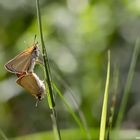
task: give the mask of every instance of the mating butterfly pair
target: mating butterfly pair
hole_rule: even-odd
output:
[[[40,52],[39,48],[38,47],[38,43],[34,43],[33,46],[27,49],[19,54],[11,60],[6,64],[5,63],[5,67],[9,72],[14,73],[18,76],[18,80],[17,78],[16,83],[23,87],[24,88],[28,91],[39,100],[36,101],[40,101],[44,97],[45,91],[45,86],[43,82],[39,78],[33,71],[35,64],[39,56]]]

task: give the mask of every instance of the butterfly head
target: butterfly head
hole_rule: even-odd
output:
[[[44,97],[40,94],[38,94],[37,97],[37,98],[40,102]]]
[[[39,57],[40,53],[39,47],[38,46],[38,42],[34,44],[33,47],[32,56],[35,58]]]
[[[44,98],[45,90],[45,86],[42,81],[38,84],[40,84],[40,87],[38,93],[36,94],[36,98],[40,101]]]

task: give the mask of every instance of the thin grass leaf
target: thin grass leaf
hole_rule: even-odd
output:
[[[107,110],[108,101],[109,89],[110,74],[110,51],[108,51],[108,62],[107,71],[107,75],[105,89],[104,97],[103,102],[102,113],[101,117],[100,132],[99,139],[101,140],[105,140],[106,125]]]
[[[64,103],[67,108],[69,112],[72,116],[76,122],[79,126],[82,132],[84,137],[88,137],[86,138],[89,139],[89,137],[87,133],[85,128],[81,122],[79,118],[72,109],[67,102],[61,92],[57,87],[55,83],[53,83],[53,86],[56,91]]]
[[[110,111],[109,121],[108,126],[107,136],[107,140],[110,140],[110,134],[112,130],[112,127],[114,116],[115,111],[116,99],[118,91],[118,87],[119,77],[119,69],[117,65],[114,66],[113,81],[113,92],[111,104]]]
[[[121,103],[119,112],[116,125],[116,129],[119,129],[123,118],[126,107],[128,101],[129,95],[130,91],[129,93],[131,86],[135,70],[135,68],[139,52],[140,47],[139,42],[139,40],[137,40],[136,43],[133,53],[133,54],[129,70],[127,80],[125,86],[123,95]]]

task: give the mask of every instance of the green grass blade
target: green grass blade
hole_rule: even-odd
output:
[[[126,107],[129,96],[129,92],[131,87],[132,80],[134,75],[136,63],[138,56],[140,47],[139,42],[139,40],[137,40],[136,43],[133,53],[132,59],[131,61],[130,68],[129,70],[127,79],[125,87],[124,92],[121,103],[120,108],[118,115],[116,126],[116,129],[119,129],[122,121],[123,117]]]
[[[53,83],[53,86],[56,91],[64,103],[67,108],[69,112],[72,116],[76,122],[79,126],[82,132],[84,137],[88,137],[86,138],[89,139],[89,137],[87,133],[85,128],[81,122],[79,118],[72,109],[67,102],[61,92],[57,87],[55,83]]]
[[[105,89],[104,97],[103,102],[102,113],[101,117],[100,132],[99,139],[101,140],[105,140],[105,134],[106,128],[106,124],[107,110],[108,101],[109,89],[110,74],[110,51],[108,51],[108,62],[107,71],[107,75]]]

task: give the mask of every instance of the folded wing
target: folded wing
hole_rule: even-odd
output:
[[[30,48],[29,48],[21,53],[11,60],[6,64],[5,63],[5,68],[9,71],[13,73],[22,73],[28,71],[29,68],[31,64],[32,55],[33,47],[32,47]]]

